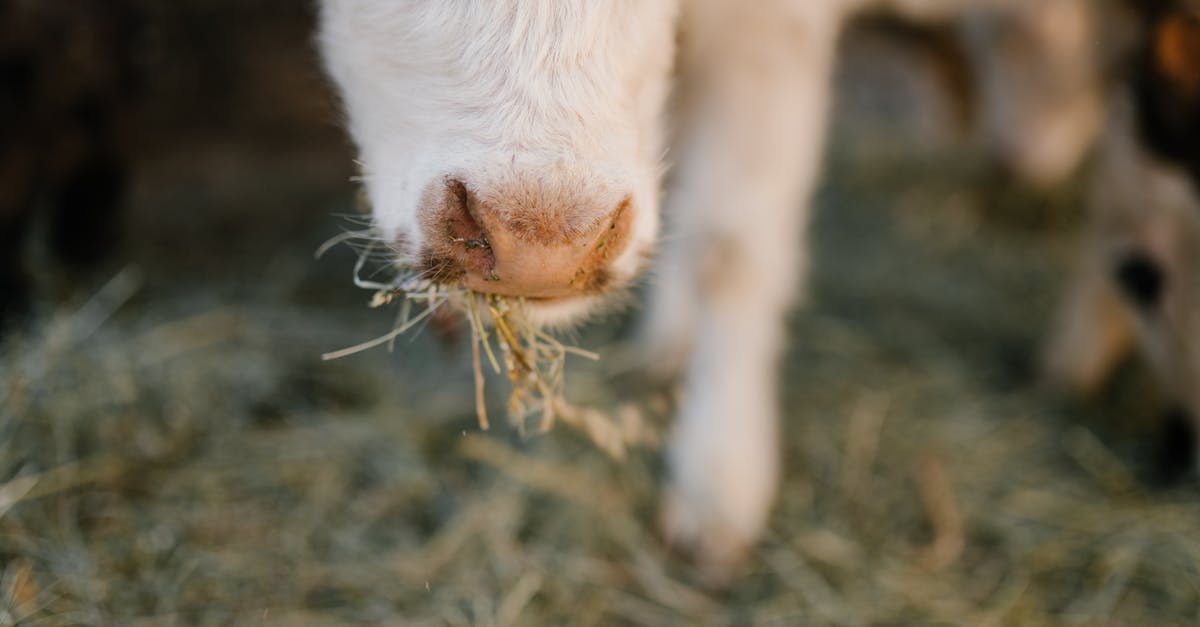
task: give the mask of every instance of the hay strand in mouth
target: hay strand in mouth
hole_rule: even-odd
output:
[[[501,374],[501,368],[489,341],[489,335],[480,315],[478,305],[478,298],[472,297],[467,299],[469,307],[468,314],[468,321],[478,338],[486,352],[490,364],[495,374]]]
[[[486,410],[484,356],[495,374],[504,374],[512,386],[508,407],[510,419],[524,432],[524,417],[531,411],[541,409],[540,430],[548,430],[553,424],[557,406],[563,405],[565,358],[568,353],[595,359],[600,358],[595,353],[567,346],[527,322],[519,313],[521,302],[514,306],[504,297],[459,289],[448,289],[414,277],[409,277],[377,290],[369,303],[374,308],[401,301],[396,324],[392,330],[378,337],[353,346],[323,354],[322,360],[340,359],[393,341],[430,317],[441,307],[448,304],[463,314],[470,329],[476,415],[481,429],[488,430],[490,423]],[[361,260],[355,267],[356,284],[370,284],[358,279],[362,264]],[[419,314],[411,315],[415,302],[425,305]],[[493,332],[489,333],[489,321]]]
[[[330,238],[321,244],[314,253],[314,259],[320,259],[330,250],[338,245],[356,240],[365,240],[369,242],[368,246],[372,246],[375,241],[372,229],[361,229],[357,230],[347,230]]]
[[[528,322],[522,314],[523,300],[459,289],[449,289],[416,279],[396,281],[394,287],[376,291],[370,306],[379,307],[400,301],[396,326],[384,335],[356,345],[321,355],[324,360],[337,359],[393,342],[397,337],[415,328],[444,306],[450,306],[463,315],[469,328],[476,417],[481,430],[489,430],[490,422],[486,404],[486,367],[507,379],[511,387],[507,403],[509,421],[524,435],[527,430],[527,417],[538,415],[536,431],[547,432],[559,419],[579,431],[609,455],[620,459],[631,445],[655,442],[657,438],[640,419],[634,421],[635,428],[629,428],[628,420],[615,421],[598,409],[574,405],[565,398],[565,361],[569,354],[595,361],[601,358],[597,353],[565,344]],[[425,306],[416,315],[411,312],[419,305]]]
[[[318,252],[323,253],[336,244],[362,239],[369,241],[361,248],[353,270],[354,285],[374,291],[368,306],[375,308],[397,303],[399,307],[392,330],[376,338],[322,355],[323,360],[339,359],[383,345],[393,348],[396,338],[426,322],[441,308],[448,306],[465,317],[469,326],[476,415],[480,430],[489,430],[490,424],[486,403],[486,382],[485,361],[495,375],[503,375],[511,385],[506,407],[509,420],[522,434],[526,433],[528,418],[538,415],[536,431],[547,432],[560,419],[589,438],[601,449],[615,458],[621,458],[628,446],[655,442],[657,438],[640,419],[630,422],[625,415],[618,420],[595,408],[575,406],[565,398],[565,364],[568,354],[598,362],[600,354],[563,343],[527,320],[525,300],[437,284],[420,273],[404,274],[386,284],[362,277],[371,253],[382,244],[360,232],[349,232],[328,240]]]
[[[400,335],[406,332],[433,314],[445,301],[440,301],[428,305],[424,311],[387,333],[374,339],[349,347],[340,350],[324,353],[321,359],[327,361],[346,357],[390,342]]]
[[[489,425],[485,399],[485,381],[482,370],[479,345],[481,340],[476,324],[472,320],[470,324],[471,330],[472,365],[475,390],[475,405],[477,417],[481,430],[489,430]]]

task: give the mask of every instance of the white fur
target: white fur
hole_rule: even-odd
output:
[[[673,239],[663,262],[647,328],[651,351],[684,352],[694,342],[680,414],[669,444],[670,477],[663,511],[667,537],[699,550],[700,565],[712,578],[722,578],[764,529],[778,478],[776,360],[786,343],[782,319],[801,284],[808,197],[818,174],[838,22],[838,2],[763,0],[753,6],[724,2],[692,2],[683,9],[684,42],[679,71],[685,91],[675,156],[678,170],[667,200]]]
[[[482,192],[512,184],[513,176],[612,190],[631,197],[636,211],[631,242],[611,266],[622,279],[632,278],[657,235],[664,102],[673,52],[677,0],[562,0],[529,2],[510,0],[323,0],[320,39],[329,72],[340,88],[351,133],[359,149],[362,172],[378,229],[388,241],[402,236],[414,252],[422,243],[417,208],[428,187],[450,176],[462,177],[469,186]],[[583,314],[584,307],[560,304],[538,310],[547,323]]]

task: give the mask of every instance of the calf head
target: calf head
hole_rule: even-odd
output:
[[[396,253],[396,264],[421,271],[440,284],[522,298],[527,316],[535,323],[562,325],[611,300],[603,297],[629,283],[649,256],[658,228],[664,104],[674,52],[676,0],[556,0],[552,3],[502,0],[322,0],[320,40],[328,71],[340,90],[378,233]]]

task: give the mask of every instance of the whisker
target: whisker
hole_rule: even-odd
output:
[[[387,343],[396,337],[404,333],[414,326],[428,317],[447,301],[443,300],[429,306],[421,313],[404,324],[381,336],[363,343],[343,349],[322,354],[322,360],[328,361],[338,359],[364,351]]]
[[[326,252],[339,244],[348,243],[354,240],[369,240],[374,239],[374,235],[373,231],[367,230],[359,230],[357,231],[345,231],[328,239],[317,248],[314,257],[319,260]]]
[[[379,290],[390,290],[394,288],[394,284],[387,284],[368,280],[361,278],[361,273],[367,258],[367,253],[359,256],[355,264],[353,272],[353,281],[356,286],[364,289]],[[374,242],[371,246],[375,246]]]
[[[374,226],[374,220],[371,216],[357,213],[339,213],[330,214],[334,217],[359,225],[371,227]]]

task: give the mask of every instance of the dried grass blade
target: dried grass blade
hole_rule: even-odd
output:
[[[336,246],[345,242],[356,239],[371,239],[373,231],[369,229],[363,230],[348,230],[330,238],[320,245],[314,253],[314,259],[320,259],[323,255]]]
[[[474,331],[478,334],[494,372],[499,375],[501,371],[499,363],[491,347],[490,337],[483,325],[475,293],[468,293],[466,297],[468,305],[468,317]]]
[[[480,428],[485,431],[489,429],[489,422],[486,408],[485,387],[485,382],[482,370],[479,345],[482,340],[473,321],[471,327],[472,364],[474,380],[476,413]]]
[[[525,372],[534,371],[523,348],[510,328],[507,322],[506,317],[489,304],[496,327],[505,343],[509,346],[510,352],[514,358]]]
[[[404,325],[395,329],[384,335],[369,341],[343,349],[322,354],[322,360],[327,361],[338,359],[387,343],[391,341],[428,317],[446,301],[440,301],[435,304],[431,304],[420,314]]]
[[[355,264],[353,272],[353,281],[356,286],[360,288],[374,290],[392,290],[394,287],[394,283],[382,283],[361,278],[361,272],[365,264],[371,253],[376,248],[376,243],[372,241],[364,251],[359,256]]]
[[[405,298],[398,311],[394,328],[405,328],[410,319],[412,306],[412,301]],[[388,352],[390,353],[394,351],[396,335],[388,341]]]

